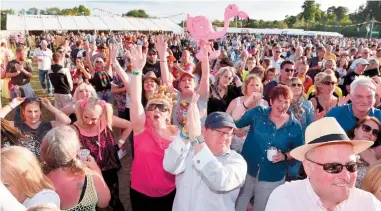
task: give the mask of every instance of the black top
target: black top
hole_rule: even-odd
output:
[[[158,79],[159,78],[161,77],[161,73],[160,62],[156,62],[155,64],[151,64],[147,61],[143,69],[143,74],[145,74],[150,71],[153,71]]]
[[[345,76],[344,80],[343,85],[345,88],[346,86],[351,84],[355,79],[356,76],[359,76],[359,74],[358,74],[354,71],[353,71],[349,73]]]
[[[20,71],[20,74],[11,78],[10,83],[13,85],[17,85],[21,86],[26,84],[30,82],[30,78],[26,76],[22,73]],[[21,64],[22,63],[15,60],[10,60],[6,68],[6,73],[12,73],[17,72],[15,65],[17,64]],[[25,61],[24,60],[23,65],[24,68],[27,72],[32,73],[32,67],[30,63]]]
[[[100,71],[102,72],[98,72],[94,73],[94,77],[90,80],[90,83],[94,85],[95,87],[96,92],[103,91],[107,91],[111,89],[111,85],[112,77],[108,75],[109,74],[105,71]]]
[[[317,105],[317,109],[319,113],[323,111],[324,111],[324,109],[320,103],[317,96],[316,98],[315,96],[315,98]],[[335,106],[338,106],[339,99],[338,98]]]
[[[52,65],[51,66],[51,70],[48,71],[48,75],[53,87],[54,87],[54,93],[59,94],[71,94],[70,86],[67,78],[70,73],[66,73],[66,71],[70,71],[68,69],[64,69],[63,66],[62,66],[58,64],[54,64]]]
[[[213,112],[217,111],[226,112],[227,109],[231,101],[240,96],[242,96],[242,91],[241,87],[237,87],[233,85],[229,85],[226,93],[223,97],[219,99],[214,97],[211,93],[210,96],[208,101],[207,112],[208,115]],[[210,87],[212,93],[213,88],[214,89],[215,89],[214,85],[211,85]]]

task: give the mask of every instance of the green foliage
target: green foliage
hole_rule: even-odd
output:
[[[138,10],[131,10],[124,14],[122,14],[122,16],[129,17],[143,18],[147,18],[151,17],[145,12],[145,10],[140,9]]]
[[[1,16],[1,27],[0,25],[1,30],[6,30],[6,22],[7,20],[6,15],[9,14],[15,14],[15,11],[12,9],[9,9],[5,10],[0,10]]]

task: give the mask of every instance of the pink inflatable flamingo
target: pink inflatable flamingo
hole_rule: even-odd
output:
[[[197,59],[201,61],[204,57],[202,50],[204,46],[208,46],[208,51],[213,59],[219,57],[220,51],[213,51],[209,45],[209,40],[218,39],[225,35],[229,26],[229,20],[233,17],[237,16],[241,18],[248,19],[248,15],[244,12],[239,10],[238,6],[234,4],[230,4],[225,10],[224,17],[224,25],[223,30],[218,32],[214,31],[211,23],[207,17],[203,16],[190,17],[188,13],[187,17],[187,21],[186,23],[187,27],[187,31],[191,34],[193,38],[197,40],[199,44],[200,50],[196,55]]]

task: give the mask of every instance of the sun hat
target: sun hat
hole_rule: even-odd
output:
[[[331,117],[325,117],[312,123],[306,128],[305,135],[305,144],[294,149],[290,153],[292,157],[302,162],[305,158],[305,154],[309,151],[315,148],[326,144],[337,143],[348,143],[353,145],[353,149],[355,154],[360,153],[368,148],[374,144],[373,142],[364,140],[350,140],[343,128],[339,124],[335,118]]]

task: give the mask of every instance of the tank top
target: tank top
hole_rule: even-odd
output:
[[[170,194],[175,188],[175,176],[165,171],[163,167],[164,151],[168,148],[170,141],[166,140],[155,134],[149,123],[149,120],[146,120],[146,124],[143,132],[134,136],[134,147],[135,157],[134,157],[131,169],[131,188],[150,197],[160,197]]]
[[[86,175],[87,186],[86,187],[83,198],[80,200],[79,204],[72,208],[64,210],[67,211],[95,211],[96,205],[98,201],[98,197],[97,194],[93,180],[92,174],[90,173]]]
[[[83,149],[89,149],[92,157],[94,157],[98,165],[102,171],[113,169],[119,169],[121,166],[120,160],[118,159],[117,152],[118,150],[116,145],[115,147],[115,140],[112,132],[107,126],[100,132],[98,136],[88,136],[84,130],[83,130],[74,123],[73,125],[76,127],[79,133],[79,139],[81,143]]]
[[[317,96],[315,97],[317,104],[317,108],[318,112],[320,112],[324,111],[324,109],[321,104],[320,104]],[[338,98],[335,106],[338,106],[339,99]]]

